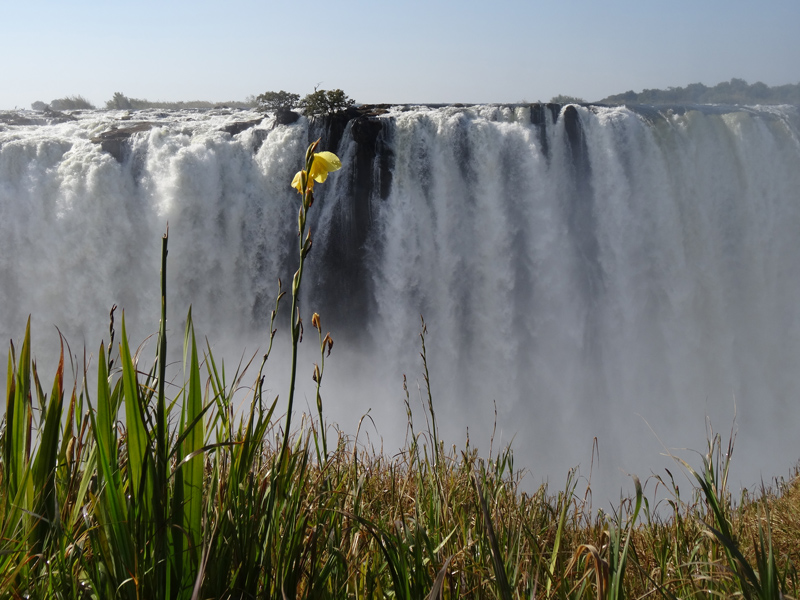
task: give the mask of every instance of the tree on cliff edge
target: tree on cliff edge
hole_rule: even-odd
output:
[[[306,116],[325,115],[337,114],[345,111],[356,103],[354,100],[349,98],[340,88],[333,90],[316,90],[312,93],[305,96],[301,102],[304,112]]]
[[[277,92],[269,91],[263,93],[257,96],[255,100],[258,109],[266,111],[277,112],[286,112],[290,111],[298,106],[300,98],[299,94],[292,93],[282,90]]]
[[[119,110],[128,110],[133,108],[132,104],[130,99],[120,92],[115,92],[112,98],[106,102],[106,108],[112,110],[116,109]]]

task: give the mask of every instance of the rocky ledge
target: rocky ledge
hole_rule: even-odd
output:
[[[133,134],[150,130],[156,124],[148,122],[141,122],[128,126],[119,128],[115,127],[92,138],[91,141],[100,145],[103,151],[107,152],[113,156],[119,163],[123,162],[126,143]]]

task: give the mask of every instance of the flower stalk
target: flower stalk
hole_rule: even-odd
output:
[[[342,168],[338,157],[330,152],[316,152],[320,142],[319,138],[308,147],[305,158],[305,168],[296,174],[291,184],[301,195],[301,204],[298,215],[299,265],[292,281],[292,297],[290,319],[292,350],[291,368],[286,420],[279,464],[283,465],[287,457],[288,442],[290,435],[294,398],[296,387],[298,345],[302,341],[303,327],[298,305],[305,260],[312,247],[311,231],[306,231],[308,212],[313,204],[314,199],[313,190],[315,182],[322,183],[327,179],[328,173]]]

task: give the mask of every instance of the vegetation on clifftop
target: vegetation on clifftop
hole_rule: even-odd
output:
[[[638,93],[631,90],[620,94],[609,96],[599,102],[610,104],[739,104],[746,105],[769,104],[789,104],[800,105],[800,83],[793,85],[789,84],[771,87],[761,82],[749,84],[743,79],[734,78],[727,82],[723,82],[711,87],[698,83],[689,84],[685,87],[670,87],[666,89],[646,89]]]
[[[152,101],[128,97],[120,92],[115,92],[111,99],[106,102],[105,109],[130,110],[157,109],[170,109],[174,110],[183,109],[205,109],[223,107],[252,108],[254,104],[253,100],[222,102],[192,101],[179,101],[175,102],[163,101]]]
[[[683,87],[669,87],[665,89],[645,89],[640,92],[631,90],[609,96],[595,103],[602,104],[636,104],[655,105],[668,104],[677,105],[700,104],[760,105],[781,104],[800,105],[800,84],[788,84],[770,87],[762,82],[749,84],[743,79],[734,78],[710,87],[700,83],[693,83]],[[129,97],[118,91],[105,104],[105,109],[130,110],[157,109],[204,109],[224,107],[245,108],[255,108],[266,112],[285,113],[297,110],[308,116],[340,114],[356,103],[342,89],[320,90],[316,89],[303,97],[298,94],[282,90],[265,92],[256,96],[249,96],[243,101],[216,102],[200,101],[153,101]],[[95,105],[77,94],[53,100],[48,104],[37,100],[31,106],[36,111],[53,110],[60,111],[94,109]],[[551,97],[550,102],[558,104],[580,104],[587,103],[583,98],[562,94]]]
[[[270,112],[283,113],[297,109],[302,111],[306,116],[316,116],[337,114],[345,111],[356,103],[341,89],[329,90],[316,90],[301,99],[299,95],[281,90],[277,92],[272,91],[264,92],[255,98],[258,109]]]

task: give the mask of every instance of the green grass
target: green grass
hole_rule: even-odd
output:
[[[305,232],[305,214],[313,202],[312,186],[301,189],[299,268],[292,285],[292,365],[288,402],[265,396],[262,373],[271,353],[278,307],[283,294],[280,287],[268,334],[269,345],[258,370],[249,363],[230,372],[206,349],[197,347],[190,309],[183,341],[183,371],[176,381],[167,379],[166,234],[162,246],[162,306],[156,355],[148,365],[141,351],[133,352],[122,314],[120,339],[115,342],[113,308],[109,346],[101,344],[90,372],[65,373],[64,344],[48,395],[32,358],[29,320],[19,349],[10,346],[5,415],[0,432],[0,598],[109,599],[281,599],[600,598],[797,598],[800,584],[800,484],[797,479],[733,499],[727,479],[732,449],[711,433],[700,467],[677,463],[696,482],[686,495],[668,472],[654,481],[669,492],[661,507],[651,507],[637,478],[630,482],[635,493],[608,513],[591,511],[573,473],[566,474],[564,488],[525,493],[511,447],[483,459],[473,446],[445,448],[439,436],[425,346],[425,324],[421,326],[422,372],[427,399],[424,429],[416,430],[406,389],[409,440],[399,454],[389,457],[341,433],[329,440],[319,388],[332,344],[316,314],[311,320],[318,333],[320,361],[314,372],[317,383],[317,415],[301,415],[292,430],[291,406],[301,328],[296,300],[311,242]],[[234,395],[248,389],[244,412],[234,413]],[[313,158],[313,145],[305,159],[309,173]],[[85,382],[96,379],[96,390]]]
[[[733,501],[725,479],[729,464],[715,436],[699,469],[683,466],[698,482],[684,500],[669,477],[661,481],[671,492],[667,510],[653,511],[640,494],[621,502],[613,514],[590,514],[570,473],[561,491],[523,492],[510,447],[485,460],[471,447],[445,449],[438,439],[431,395],[426,427],[418,433],[410,420],[409,444],[391,459],[340,434],[327,452],[323,450],[319,416],[303,415],[281,461],[284,441],[275,398],[264,398],[257,373],[245,414],[233,415],[233,393],[247,376],[245,369],[226,379],[209,350],[198,352],[189,315],[185,342],[185,374],[174,395],[161,397],[157,359],[145,370],[131,353],[122,317],[121,338],[113,362],[100,345],[96,393],[81,386],[65,389],[64,361],[57,367],[50,393],[45,394],[31,357],[28,328],[19,352],[10,354],[6,420],[3,428],[0,494],[0,596],[12,598],[481,598],[668,598],[741,596],[747,598],[797,597],[800,525],[800,488],[796,481]]]

